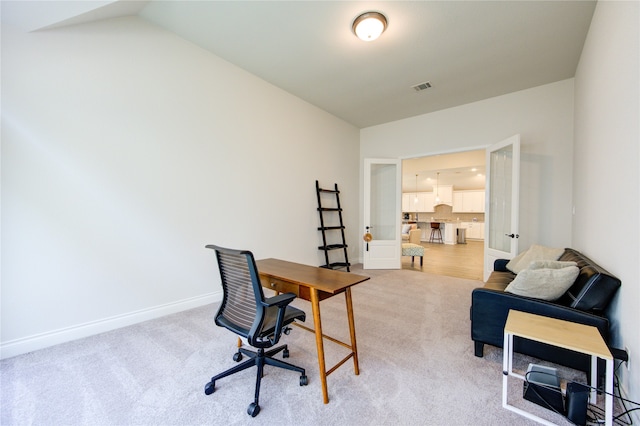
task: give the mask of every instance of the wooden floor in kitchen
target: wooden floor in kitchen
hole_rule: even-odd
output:
[[[442,275],[483,281],[483,269],[484,241],[478,240],[467,240],[466,244],[459,244],[451,245],[430,243],[422,242],[421,244],[425,249],[424,259],[422,268],[420,265],[419,257],[415,257],[413,265],[411,263],[411,257],[406,256],[402,257],[402,268],[432,273]]]

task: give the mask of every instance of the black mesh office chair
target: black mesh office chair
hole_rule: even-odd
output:
[[[287,293],[268,298],[264,295],[253,255],[250,251],[234,250],[207,244],[206,248],[215,249],[224,293],[222,302],[215,319],[215,323],[247,339],[248,343],[258,350],[253,351],[240,347],[233,357],[233,361],[240,362],[244,354],[251,358],[211,378],[210,382],[205,385],[205,394],[209,395],[215,391],[215,381],[251,367],[257,365],[257,375],[254,402],[249,405],[247,412],[254,418],[260,411],[259,400],[260,384],[265,364],[300,372],[300,386],[307,385],[308,380],[304,369],[271,357],[282,351],[284,359],[290,355],[286,345],[266,351],[263,349],[274,347],[278,342],[282,333],[289,334],[290,328],[286,326],[296,320],[305,321],[305,312],[287,305],[296,297],[294,293]]]

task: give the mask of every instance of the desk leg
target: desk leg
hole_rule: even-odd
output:
[[[613,422],[613,375],[614,363],[613,359],[609,359],[611,360],[606,360],[606,376],[605,393],[606,391],[605,400],[605,426],[612,426]]]
[[[524,376],[517,374],[513,372],[513,351],[514,335],[509,333],[505,332],[503,342],[503,378],[502,401],[502,406],[506,409],[545,425],[550,426],[555,426],[555,424],[525,411],[508,403],[508,377],[512,375],[524,380]]]
[[[317,351],[321,384],[322,387],[323,399],[324,404],[328,404],[329,400],[328,395],[326,371],[325,359],[324,355],[323,336],[321,323],[320,308],[319,303],[318,290],[312,287],[310,290],[310,296],[314,321],[314,325],[316,341]]]
[[[598,385],[598,361],[597,363],[598,357],[592,354],[591,359],[591,374],[590,379],[591,389],[590,393],[589,402],[595,405],[597,402],[597,393],[596,389]]]
[[[349,325],[351,341],[351,348],[353,353],[354,369],[354,374],[359,376],[359,366],[357,350],[356,338],[354,316],[353,311],[351,289],[350,287],[345,290],[346,305]]]
[[[505,331],[503,339],[503,378],[502,401],[502,405],[504,408],[508,408],[507,397],[508,380],[508,376],[511,371],[512,349],[513,336]]]

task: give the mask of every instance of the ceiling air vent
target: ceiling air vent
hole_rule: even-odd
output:
[[[428,89],[432,87],[431,83],[427,81],[428,82],[421,83],[411,87],[414,89],[417,92],[427,89]]]

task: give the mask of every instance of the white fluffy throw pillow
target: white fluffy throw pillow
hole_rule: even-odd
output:
[[[564,252],[564,248],[552,248],[539,245],[532,245],[529,249],[521,253],[509,261],[505,268],[517,274],[528,267],[532,261],[543,260],[549,260],[556,261]]]
[[[573,266],[577,266],[577,263],[573,261],[544,260],[537,260],[530,263],[527,269],[560,269],[569,267]]]
[[[515,278],[507,287],[505,291],[518,295],[551,301],[556,300],[562,296],[571,286],[575,281],[579,273],[579,269],[574,262],[548,261],[543,260],[531,262],[530,267],[519,272]]]

